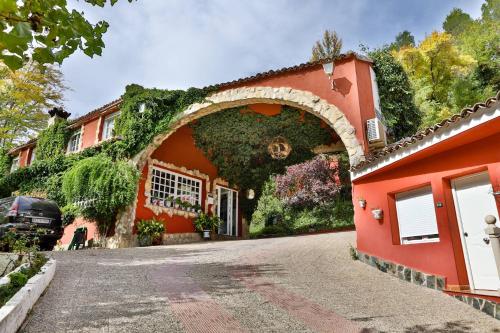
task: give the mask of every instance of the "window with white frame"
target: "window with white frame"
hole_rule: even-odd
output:
[[[76,152],[78,151],[80,147],[81,135],[81,129],[78,129],[73,132],[69,140],[68,145],[68,152]]]
[[[12,160],[10,172],[14,172],[15,171],[19,168],[20,164],[20,158],[21,157],[17,156],[12,159]]]
[[[421,243],[430,242],[439,242],[439,236],[431,185],[416,189],[396,194],[396,208],[401,244]]]
[[[150,196],[150,203],[161,206],[169,206],[172,202],[178,198],[182,201],[190,203],[192,205],[201,205],[201,181],[187,176],[178,174],[167,170],[154,167],[152,170],[151,189]]]
[[[113,137],[113,131],[115,123],[116,118],[119,114],[119,112],[115,112],[107,116],[104,120],[103,130],[102,135],[102,140],[105,140],[109,139]]]

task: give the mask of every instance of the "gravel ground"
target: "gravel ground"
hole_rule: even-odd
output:
[[[362,263],[349,259],[348,244],[355,244],[355,232],[269,239],[202,243],[186,245],[110,250],[90,250],[50,253],[58,262],[57,272],[45,295],[41,297],[20,332],[316,332],[358,332],[362,331],[397,332],[500,332],[500,325],[498,321],[442,293],[410,284],[392,277]]]

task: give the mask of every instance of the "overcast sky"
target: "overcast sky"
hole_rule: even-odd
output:
[[[94,8],[81,1],[69,0],[93,23],[104,18],[111,26],[104,38],[106,46],[101,57],[89,58],[78,51],[63,63],[62,69],[67,83],[73,90],[66,93],[65,107],[73,116],[82,115],[119,97],[127,84],[136,83],[144,86],[172,89],[184,89],[192,86],[199,87],[232,80],[264,71],[293,65],[307,61],[310,56],[312,43],[321,38],[324,29],[335,29],[343,39],[343,51],[359,51],[359,44],[375,47],[392,42],[396,34],[404,30],[410,30],[418,41],[434,30],[440,30],[443,20],[453,7],[459,7],[474,17],[479,17],[482,0],[253,0],[138,0],[130,4],[125,0],[120,0],[114,7]]]

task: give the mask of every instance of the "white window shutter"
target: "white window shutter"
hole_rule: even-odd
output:
[[[406,238],[419,237],[423,237],[438,234],[438,230],[433,198],[432,194],[432,190],[430,186],[426,186],[418,189],[402,193],[396,195],[396,204],[397,216],[399,227],[400,236],[402,241]]]

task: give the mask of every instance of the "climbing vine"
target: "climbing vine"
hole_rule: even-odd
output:
[[[40,133],[37,140],[37,158],[33,164],[8,174],[11,158],[6,154],[0,154],[0,197],[6,197],[15,192],[46,197],[55,201],[74,217],[76,212],[89,219],[97,221],[101,232],[106,233],[113,225],[115,215],[120,208],[130,203],[135,194],[137,182],[135,170],[124,162],[145,148],[155,136],[168,130],[170,123],[191,104],[202,101],[211,90],[191,88],[185,91],[175,90],[146,89],[137,85],[128,85],[122,99],[121,111],[115,129],[116,138],[85,149],[78,153],[65,155],[66,147],[70,134],[67,120],[60,120]],[[73,202],[82,200],[89,203],[84,209],[75,209]]]
[[[55,122],[55,123],[44,130],[40,132],[37,138],[37,148],[36,154],[37,160],[44,160],[58,156],[64,155],[66,150],[66,146],[69,138],[70,132],[67,127],[68,127],[68,121],[60,119]]]
[[[256,190],[257,198],[264,183],[270,175],[283,173],[286,166],[302,162],[315,156],[311,149],[319,145],[332,143],[332,135],[329,129],[321,124],[321,120],[315,116],[284,105],[280,114],[273,116],[267,116],[254,112],[247,108],[238,108],[228,109],[199,119],[192,125],[196,144],[218,169],[218,174],[232,184],[236,185],[241,189],[251,189]],[[268,152],[268,145],[275,137],[284,137],[293,148],[286,159],[273,159]],[[240,202],[247,216],[252,213],[256,200],[247,201],[242,197]]]
[[[66,172],[62,178],[62,191],[67,201],[79,207],[79,211],[83,217],[96,222],[99,231],[101,235],[106,236],[108,232],[114,225],[115,218],[118,211],[133,201],[137,188],[138,173],[137,169],[131,166],[126,161],[113,161],[107,156],[102,154],[92,157],[86,158],[76,163]]]
[[[146,147],[156,135],[167,131],[173,119],[190,105],[194,103],[203,101],[210,91],[206,89],[189,88],[187,91],[179,90],[146,89],[138,85],[128,85],[122,98],[121,113],[116,123],[115,133],[123,139],[118,145],[125,155],[132,157]]]

